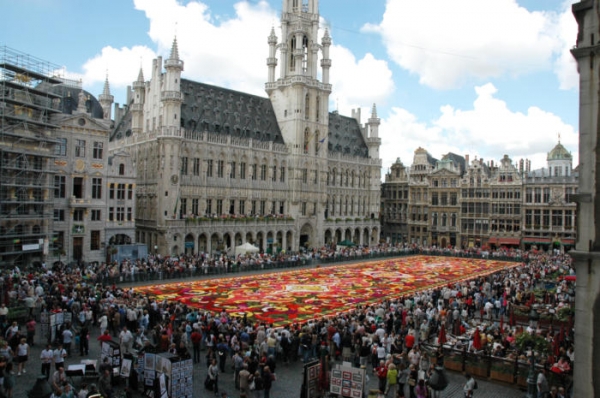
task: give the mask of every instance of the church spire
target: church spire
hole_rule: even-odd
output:
[[[141,66],[140,67],[139,73],[138,75],[137,82],[144,83],[144,79],[143,70]]]
[[[108,77],[108,72],[106,75],[103,91],[102,94],[100,94],[98,98],[103,110],[103,119],[107,120],[111,119],[111,108],[114,101],[114,96],[111,95],[110,91],[110,87]]]
[[[179,60],[179,54],[177,41],[177,37],[175,36],[173,41],[170,55],[169,59],[174,60]]]

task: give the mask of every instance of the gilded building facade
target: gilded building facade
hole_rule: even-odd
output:
[[[175,38],[169,57],[165,61],[160,57],[154,60],[150,79],[146,81],[141,71],[129,94],[128,106],[118,120],[111,137],[110,150],[129,153],[135,165],[137,177],[136,214],[136,240],[163,254],[227,251],[248,241],[266,251],[306,249],[349,239],[358,244],[378,244],[380,235],[379,218],[380,192],[379,123],[375,105],[364,125],[359,110],[353,111],[350,117],[329,111],[329,74],[332,61],[329,57],[330,37],[326,30],[319,43],[319,24],[318,1],[284,0],[281,19],[281,43],[273,28],[267,38],[268,47],[266,98],[189,80],[182,78],[184,64]]]
[[[574,245],[575,240],[576,206],[571,197],[577,193],[577,170],[572,167],[572,156],[559,142],[548,154],[546,168],[531,171],[529,161],[523,160],[516,165],[506,154],[498,163],[449,153],[436,160],[424,148],[418,148],[415,153],[412,166],[407,167],[398,159],[391,167],[382,186],[382,238],[393,243],[403,243],[427,246],[470,248],[493,248],[502,247],[570,250]]]

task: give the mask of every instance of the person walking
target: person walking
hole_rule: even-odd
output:
[[[463,387],[463,391],[464,395],[465,398],[472,398],[473,396],[474,389],[475,385],[475,381],[469,373],[465,373],[467,374],[465,376],[467,381],[465,383]]]
[[[397,388],[398,372],[394,363],[390,363],[388,366],[387,375],[387,384],[385,392],[386,397],[391,396],[392,398],[396,398],[397,394]]]
[[[217,360],[213,359],[209,367],[208,368],[208,377],[209,377],[212,389],[214,391],[215,395],[218,395],[218,383],[219,367],[217,364]]]
[[[549,385],[545,375],[546,373],[545,369],[541,369],[537,377],[537,398],[546,398],[549,393]]]
[[[264,393],[263,397],[266,398],[270,398],[270,390],[272,387],[272,383],[274,380],[274,376],[269,367],[270,366],[265,366],[263,372],[263,383]]]
[[[18,376],[27,372],[25,366],[27,361],[30,354],[30,348],[26,341],[26,338],[22,338],[19,345],[17,347],[17,354],[18,372]]]
[[[53,351],[50,344],[47,344],[46,348],[42,351],[40,355],[41,365],[41,374],[45,376],[47,381],[48,379],[49,381],[51,367],[53,360],[54,356]]]
[[[250,397],[250,378],[251,374],[248,370],[248,364],[244,363],[242,367],[242,369],[239,373],[239,383],[240,395],[244,393],[246,397]]]

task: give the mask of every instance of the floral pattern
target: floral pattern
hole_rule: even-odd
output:
[[[313,268],[229,278],[209,279],[134,288],[137,293],[146,294],[161,300],[177,301],[188,306],[213,312],[225,311],[234,316],[246,315],[249,320],[282,326],[292,323],[303,323],[311,319],[330,316],[353,309],[357,306],[379,302],[387,298],[397,298],[420,291],[488,274],[519,265],[518,263],[479,259],[425,256],[408,257],[370,261],[357,264]]]

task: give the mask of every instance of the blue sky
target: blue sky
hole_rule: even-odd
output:
[[[372,104],[376,102],[381,124],[383,172],[399,157],[405,165],[411,164],[414,150],[422,146],[438,159],[448,151],[496,161],[507,153],[515,162],[522,158],[531,158],[534,168],[545,166],[545,157],[559,139],[578,158],[578,77],[575,64],[568,51],[575,43],[577,27],[570,10],[572,0],[496,0],[492,2],[477,0],[320,0],[321,25],[328,28],[333,39],[330,108],[350,116],[351,109],[362,108],[363,122],[369,117]],[[93,1],[67,0],[6,0],[2,2],[3,24],[0,44],[63,66],[67,77],[82,79],[84,88],[96,95],[100,94],[107,73],[116,102],[124,103],[125,89],[137,76],[140,66],[149,78],[152,59],[158,55],[167,56],[173,39],[177,35],[181,57],[185,63],[184,77],[265,96],[267,37],[273,25],[281,42],[278,21],[282,0],[115,0]]]

